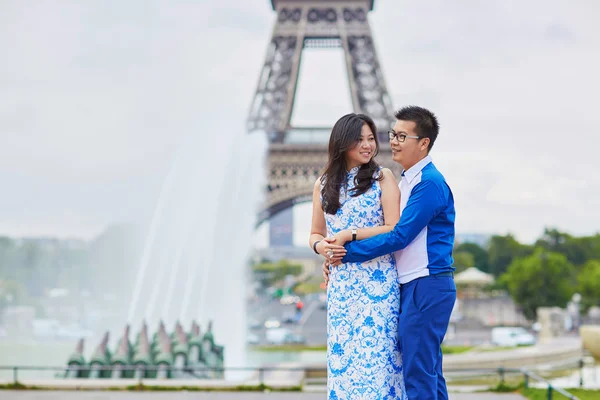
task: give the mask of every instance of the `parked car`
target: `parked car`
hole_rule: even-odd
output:
[[[296,313],[292,311],[288,311],[283,314],[282,319],[283,323],[287,323],[290,324],[295,323],[297,322]]]
[[[284,337],[284,343],[289,344],[305,344],[306,340],[304,336],[300,334],[294,333],[290,333]]]
[[[278,319],[274,317],[271,317],[266,320],[265,319],[264,326],[268,329],[279,328],[281,324],[279,320]]]
[[[491,332],[491,343],[497,346],[504,346],[508,347],[534,345],[536,342],[536,338],[524,328],[520,327],[494,327]]]
[[[248,333],[247,336],[247,344],[251,344],[256,345],[260,344],[260,339],[258,335],[253,333]]]
[[[260,329],[262,326],[262,324],[258,321],[260,320],[252,319],[251,319],[248,324],[249,329],[254,330]]]
[[[327,294],[325,293],[320,293],[319,296],[319,308],[323,310],[325,310],[327,307]]]
[[[283,328],[275,328],[265,331],[265,338],[267,343],[277,345],[284,344],[286,336],[291,333],[289,329]]]
[[[306,339],[301,334],[293,333],[290,329],[284,328],[276,328],[267,330],[265,334],[266,342],[269,344],[277,345],[288,344],[306,344]]]
[[[294,304],[300,301],[300,299],[298,296],[288,295],[283,295],[280,300],[280,304],[285,305],[289,305]]]

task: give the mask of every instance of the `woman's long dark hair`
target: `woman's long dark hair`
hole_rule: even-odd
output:
[[[374,182],[382,179],[376,173],[379,169],[379,165],[374,161],[374,157],[378,154],[379,146],[376,127],[372,119],[365,115],[352,113],[342,116],[335,124],[331,133],[328,149],[329,157],[321,179],[323,186],[321,191],[322,197],[322,209],[329,214],[336,214],[340,206],[340,188],[346,184],[347,176],[346,152],[358,145],[361,139],[361,131],[365,124],[369,127],[375,138],[376,148],[371,160],[367,163],[362,165],[354,179],[355,186],[349,195],[354,196],[361,195],[371,188]]]

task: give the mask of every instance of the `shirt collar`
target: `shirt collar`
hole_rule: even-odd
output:
[[[421,171],[425,166],[432,162],[432,159],[430,155],[427,155],[426,157],[421,160],[416,164],[407,170],[405,170],[402,174],[403,177],[404,175],[409,183],[421,172]]]

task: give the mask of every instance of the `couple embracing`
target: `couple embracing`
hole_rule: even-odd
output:
[[[395,114],[397,121],[388,135],[394,161],[400,164],[403,170],[399,185],[389,169],[381,168],[374,160],[379,148],[375,125],[369,116],[358,114],[345,115],[337,121],[332,130],[328,148],[329,158],[323,174],[315,184],[313,196],[313,212],[310,244],[313,250],[324,257],[323,271],[327,286],[327,336],[328,399],[396,399],[425,400],[448,399],[446,384],[443,376],[441,344],[445,335],[456,297],[452,254],[455,213],[453,195],[442,174],[436,169],[429,154],[438,135],[439,125],[435,115],[424,108],[411,106],[400,109]]]

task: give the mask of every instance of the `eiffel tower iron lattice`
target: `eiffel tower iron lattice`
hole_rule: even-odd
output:
[[[250,133],[258,131],[265,132],[269,140],[267,197],[265,206],[259,215],[259,224],[275,214],[298,203],[311,200],[314,183],[327,160],[327,144],[331,128],[317,127],[301,128],[290,126],[299,75],[302,53],[305,48],[343,48],[353,109],[357,113],[364,113],[373,118],[378,128],[381,147],[378,162],[399,174],[400,167],[392,161],[387,142],[387,135],[383,134],[394,121],[391,102],[380,65],[367,15],[373,8],[375,0],[271,0],[272,5],[277,17],[247,121],[247,128]]]

